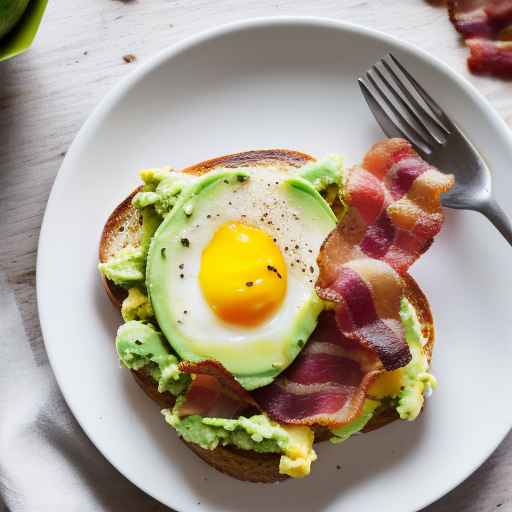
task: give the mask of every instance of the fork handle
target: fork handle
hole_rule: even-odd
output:
[[[479,210],[482,214],[486,216],[512,247],[512,223],[509,217],[497,202],[496,200],[492,199],[490,201],[485,203]]]

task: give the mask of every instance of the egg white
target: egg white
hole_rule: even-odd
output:
[[[321,245],[326,236],[335,225],[335,220],[324,213],[315,218],[315,210],[302,203],[300,193],[290,189],[290,174],[279,169],[266,168],[244,169],[249,178],[243,182],[229,183],[220,180],[201,192],[198,200],[185,203],[182,208],[192,215],[180,230],[167,236],[175,245],[165,278],[168,309],[173,322],[172,331],[187,339],[188,349],[201,358],[212,357],[223,362],[228,369],[236,374],[245,368],[244,358],[251,358],[251,367],[255,374],[269,369],[269,363],[274,368],[283,368],[291,363],[289,345],[300,330],[301,317],[308,312],[316,317],[323,307],[313,288],[319,273],[316,259]],[[273,315],[259,325],[248,327],[227,323],[217,316],[207,303],[201,289],[199,275],[202,253],[219,227],[230,221],[239,221],[261,229],[274,239],[284,258],[288,272],[286,293],[281,305]],[[188,240],[188,246],[178,243],[183,239]],[[174,339],[164,330],[172,345]],[[238,357],[241,365],[232,362]],[[161,317],[157,306],[157,317]]]

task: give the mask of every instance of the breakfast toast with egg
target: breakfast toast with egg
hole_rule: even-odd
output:
[[[206,450],[195,444],[184,441],[198,456],[216,469],[240,480],[268,483],[288,478],[279,473],[279,455],[264,453],[230,447],[218,447],[213,450]],[[100,262],[105,263],[121,249],[127,246],[140,246],[142,239],[142,215],[132,204],[132,200],[139,188],[122,201],[110,216],[104,227],[100,242],[99,255]],[[219,168],[262,167],[273,165],[288,169],[298,168],[315,159],[310,156],[300,152],[285,150],[263,150],[246,152],[225,156],[200,163],[181,171],[188,174],[200,175]],[[428,302],[422,291],[411,276],[407,274],[403,276],[406,286],[405,296],[415,308],[426,344],[424,350],[430,363],[434,341],[433,320]],[[159,393],[155,380],[143,368],[139,370],[131,370],[136,381],[146,394],[162,408],[172,408],[176,398],[169,392]],[[399,418],[395,408],[388,406],[378,410],[362,431],[368,432],[383,426]],[[119,308],[127,294],[125,289],[116,285],[102,275],[104,287],[111,301]],[[315,442],[328,440],[330,436],[328,429],[315,429]]]

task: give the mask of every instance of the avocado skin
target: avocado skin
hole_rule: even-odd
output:
[[[16,24],[18,23],[25,11],[28,5],[30,0],[0,0],[0,39],[13,29]]]

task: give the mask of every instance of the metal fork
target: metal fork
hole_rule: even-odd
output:
[[[512,223],[506,214],[493,197],[491,189],[491,176],[490,171],[474,146],[438,104],[392,54],[388,54],[387,58],[382,59],[368,70],[364,77],[358,79],[361,90],[377,122],[388,137],[400,137],[409,140],[418,153],[428,162],[443,171],[454,174],[455,186],[442,196],[442,205],[450,208],[474,210],[484,214],[512,246]]]

